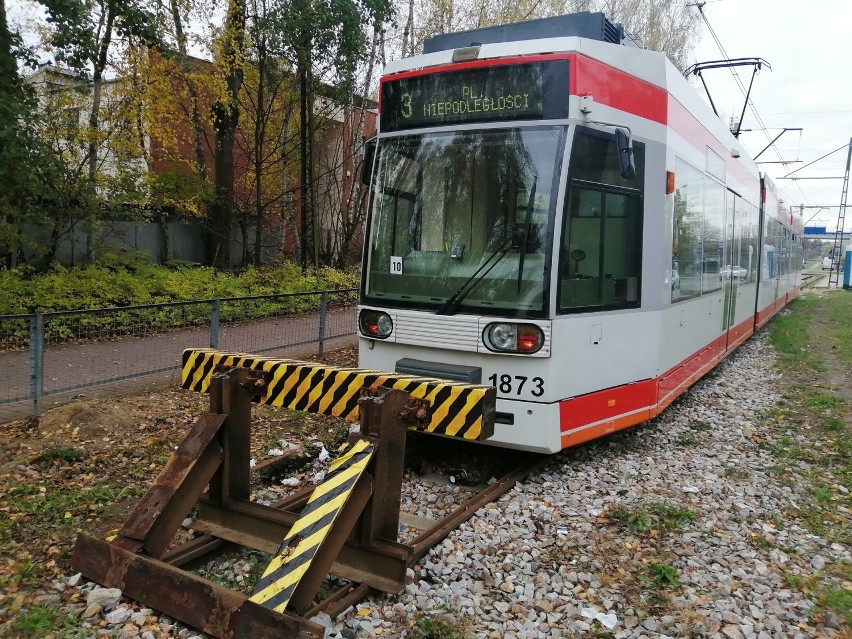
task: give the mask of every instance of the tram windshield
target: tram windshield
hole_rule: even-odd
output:
[[[544,313],[547,287],[545,272],[565,130],[560,126],[525,127],[428,133],[383,139],[379,147],[367,251],[365,298],[373,303],[432,309],[439,313],[467,312],[537,316]]]

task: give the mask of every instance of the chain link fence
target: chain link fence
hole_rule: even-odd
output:
[[[24,315],[0,315],[0,423],[41,413],[48,405],[95,393],[86,389],[98,389],[96,394],[115,394],[156,384],[175,383],[179,380],[182,351],[187,348],[211,347],[229,351],[297,357],[313,353],[322,355],[329,342],[336,346],[355,335],[356,288],[336,290],[204,300],[103,309]]]

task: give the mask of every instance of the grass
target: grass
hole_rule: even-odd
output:
[[[326,434],[320,436],[321,443],[332,453],[338,449],[349,437],[349,423],[341,419],[338,423],[327,430]]]
[[[645,532],[655,529],[680,530],[695,521],[695,514],[687,508],[667,502],[650,504],[641,504],[631,509],[621,506],[611,509],[608,514],[610,519],[620,523],[635,532]]]
[[[824,608],[829,609],[840,615],[843,615],[847,620],[852,619],[852,590],[841,588],[831,588],[820,593],[817,598],[817,603]]]
[[[776,458],[770,472],[797,492],[795,500],[798,505],[791,512],[804,528],[830,541],[846,545],[852,543],[848,513],[852,505],[852,427],[852,415],[849,408],[851,395],[844,391],[852,358],[852,295],[839,291],[821,295],[811,294],[796,300],[790,307],[792,312],[775,319],[770,326],[770,340],[780,354],[778,366],[782,374],[783,398],[778,407],[768,413],[763,425],[772,433],[767,444]],[[849,620],[852,615],[852,591],[847,587],[851,577],[849,566],[827,563],[825,570],[806,574],[787,573],[785,577],[789,586],[801,590],[817,603],[816,611],[829,610]]]
[[[813,389],[803,389],[802,393],[804,396],[801,401],[801,405],[804,409],[815,412],[824,413],[828,413],[839,408],[845,403],[844,399],[833,394],[820,392]]]
[[[695,420],[689,424],[689,428],[696,431],[708,431],[712,429],[711,425],[705,421],[701,420]]]
[[[58,639],[86,639],[89,635],[88,631],[79,627],[79,621],[73,616],[65,613],[56,606],[34,606],[21,610],[11,622],[10,628],[11,636],[20,639],[44,639],[49,636]]]
[[[48,462],[57,461],[69,463],[75,463],[82,460],[86,457],[86,452],[83,450],[60,446],[53,446],[41,452],[33,461],[36,462]]]
[[[676,590],[680,588],[679,573],[677,567],[666,563],[651,563],[648,568],[648,572],[640,577],[640,580],[645,587],[649,589],[662,590]]]
[[[142,490],[102,483],[76,490],[53,490],[45,486],[10,483],[0,488],[4,494],[4,506],[8,511],[0,522],[0,554],[17,557],[18,550],[34,540],[45,543],[45,531],[50,531],[51,535],[66,537],[75,533],[88,522],[98,520],[125,498],[139,495]],[[21,559],[12,572],[11,581],[25,585],[33,585],[43,577],[45,566],[38,564],[30,565],[26,559]]]
[[[746,479],[750,476],[748,471],[737,467],[727,466],[724,472],[725,476],[737,479]]]
[[[802,366],[817,371],[826,371],[826,364],[822,356],[812,350],[803,348],[810,336],[808,322],[803,317],[817,314],[822,301],[818,296],[807,295],[794,300],[790,307],[794,312],[776,317],[771,324],[770,341],[780,355],[781,362],[788,365]]]
[[[229,571],[224,575],[216,572],[210,573],[203,569],[199,569],[198,573],[203,577],[217,584],[229,589],[241,592],[247,595],[251,593],[271,560],[272,556],[263,552],[251,550],[244,550],[234,557],[241,565],[246,561],[249,565],[247,571]]]
[[[421,616],[416,622],[411,631],[410,636],[414,639],[464,639],[467,635],[469,623],[468,619],[461,622],[453,621],[444,617]]]

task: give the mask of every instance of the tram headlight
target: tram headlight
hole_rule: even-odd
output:
[[[483,333],[483,341],[488,349],[497,352],[521,353],[528,354],[535,353],[543,346],[544,340],[543,332],[540,327],[532,324],[492,323],[487,325]]]
[[[361,311],[359,318],[359,327],[361,332],[364,336],[382,339],[388,338],[393,330],[393,322],[390,316],[386,313],[379,311],[365,309]]]

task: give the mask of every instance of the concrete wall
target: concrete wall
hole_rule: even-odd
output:
[[[182,260],[201,263],[205,262],[206,252],[202,226],[196,223],[172,219],[167,221],[170,243],[170,255],[165,255],[162,227],[159,222],[104,221],[96,234],[96,246],[110,246],[113,250],[122,249],[142,251],[148,254],[150,260],[155,263],[162,263],[169,260]],[[82,264],[86,251],[86,233],[80,229],[65,235],[60,241],[55,260],[65,265]],[[280,222],[269,228],[265,228],[261,251],[263,260],[282,254],[281,247],[285,245],[285,232],[290,233]],[[243,247],[242,233],[239,227],[235,226],[232,232],[231,253],[233,266],[242,266]],[[41,227],[27,228],[27,234],[37,245],[45,246],[49,239],[49,230]],[[254,226],[249,226],[248,231],[248,262],[252,260],[254,248]]]

